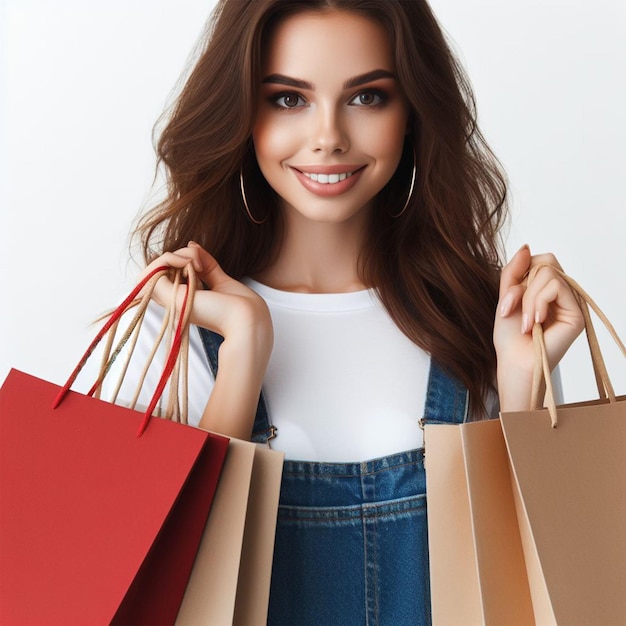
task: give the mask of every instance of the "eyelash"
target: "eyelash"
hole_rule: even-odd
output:
[[[351,98],[349,102],[349,106],[357,106],[365,108],[378,108],[384,105],[388,98],[387,94],[377,89],[365,89]],[[305,98],[296,92],[282,92],[272,95],[269,99],[270,103],[279,110],[286,111],[299,108],[304,105],[299,102],[306,103]],[[358,98],[370,94],[379,100],[372,104],[351,104]],[[280,101],[290,96],[296,98],[298,104],[291,106],[285,106],[284,104],[280,104]]]
[[[365,95],[372,95],[376,98],[378,98],[378,102],[371,104],[365,104],[351,105],[354,106],[359,106],[369,108],[378,108],[385,104],[387,100],[387,94],[377,89],[367,89],[360,92],[353,97],[350,101],[350,103],[359,98]]]
[[[306,101],[301,95],[296,92],[280,92],[282,93],[275,94],[270,97],[270,101],[277,109],[284,110],[288,110],[298,108],[298,105],[292,107],[279,104],[279,101],[283,99],[291,96],[297,98],[298,103],[299,101],[306,102]]]

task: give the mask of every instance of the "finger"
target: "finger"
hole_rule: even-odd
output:
[[[144,275],[157,267],[165,265],[177,269],[186,267],[191,262],[193,263],[196,270],[201,269],[201,266],[195,258],[195,252],[188,251],[188,249],[182,249],[175,252],[167,252],[163,254],[150,263],[144,271]]]
[[[562,271],[562,267],[554,255],[550,253],[533,255],[530,260],[531,276],[532,274],[532,268],[538,268],[530,280],[529,278],[526,290],[522,302],[522,333],[527,333],[531,331],[533,323],[538,316],[537,303],[538,294],[542,292],[551,281],[557,279],[558,275],[553,268],[555,268]],[[542,317],[542,313],[539,313],[539,317]],[[545,305],[542,309],[547,309]]]
[[[520,284],[511,286],[503,295],[498,305],[498,309],[501,317],[507,317],[515,310],[519,309],[525,290],[524,286]]]
[[[522,299],[522,322],[521,333],[527,333],[531,331],[533,323],[537,316],[537,300],[539,295],[552,280],[556,279],[556,274],[548,267],[541,267],[528,284]],[[546,255],[537,255],[541,257]],[[548,294],[553,293],[550,290]]]
[[[555,256],[551,253],[544,253],[531,256],[531,267],[534,267],[538,265],[548,265],[556,268],[562,271],[563,269]]]
[[[568,322],[577,325],[581,316],[581,311],[575,296],[570,288],[564,281],[559,278],[552,278],[536,296],[534,304],[534,321],[542,324],[550,320],[552,304],[553,313],[552,317],[557,317],[559,321]]]
[[[189,248],[193,250],[200,264],[200,269],[196,268],[200,278],[209,288],[213,288],[222,282],[231,279],[223,270],[215,258],[208,252],[192,240],[189,244]]]
[[[155,269],[159,267],[166,266],[175,269],[184,269],[191,264],[196,267],[201,267],[199,260],[198,262],[196,252],[187,248],[178,250],[174,252],[167,252],[161,255],[149,264],[143,272],[142,277],[146,276]],[[171,277],[166,274],[160,277],[154,286],[152,293],[152,299],[162,305],[171,299],[172,291],[174,284]]]
[[[557,263],[551,262],[549,267],[542,267],[529,285],[524,296],[522,306],[523,310],[522,327],[522,332],[530,332],[533,321],[542,323],[557,318],[561,321],[569,321],[577,326],[581,315],[580,308],[576,298],[571,289],[563,279],[551,268],[560,267]]]
[[[500,299],[502,300],[511,288],[522,283],[529,269],[531,260],[530,250],[528,245],[523,245],[517,252],[503,269],[501,274],[500,285]]]

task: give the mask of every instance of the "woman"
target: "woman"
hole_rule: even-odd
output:
[[[430,623],[422,435],[417,420],[458,422],[497,415],[498,403],[506,411],[528,408],[534,356],[530,332],[533,321],[543,322],[550,361],[554,367],[582,328],[581,314],[569,289],[548,267],[527,288],[523,280],[533,264],[558,264],[551,255],[532,256],[524,246],[501,272],[497,235],[505,216],[506,186],[499,166],[478,132],[470,88],[427,4],[419,0],[224,0],[218,5],[207,42],[161,134],[157,152],[168,174],[169,194],[139,225],[149,269],[162,263],[181,268],[191,261],[209,289],[196,295],[192,320],[201,329],[192,338],[191,387],[192,424],[234,436],[268,442],[286,453],[270,604],[269,623]],[[166,302],[172,284],[162,278],[155,300]],[[263,385],[263,410],[256,410]]]

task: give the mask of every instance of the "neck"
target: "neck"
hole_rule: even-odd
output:
[[[280,290],[305,293],[338,293],[358,291],[369,287],[362,282],[358,272],[358,259],[365,240],[368,215],[361,213],[341,223],[319,222],[312,221],[299,214],[285,212],[285,233],[280,252],[274,263],[254,277],[264,284]]]

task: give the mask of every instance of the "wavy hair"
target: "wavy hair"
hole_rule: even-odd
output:
[[[233,278],[255,275],[271,263],[280,247],[284,229],[276,195],[259,171],[251,138],[259,94],[263,51],[277,21],[301,11],[340,10],[355,12],[379,22],[387,31],[393,47],[397,79],[411,107],[410,126],[399,167],[378,197],[367,240],[358,261],[362,281],[377,289],[383,303],[400,330],[469,388],[472,415],[480,415],[484,409],[483,398],[495,379],[496,360],[492,337],[501,262],[500,229],[506,217],[507,182],[498,162],[478,129],[473,92],[428,4],[423,0],[220,0],[213,14],[196,63],[173,106],[161,121],[165,122],[157,144],[158,162],[167,174],[167,197],[139,220],[138,230],[147,262],[158,254],[185,246],[192,239],[210,251]],[[252,196],[256,216],[269,216],[262,225],[253,224],[247,216],[240,192],[239,173],[243,167],[248,197]],[[403,214],[394,218],[406,202],[414,159],[417,173],[414,191]]]

